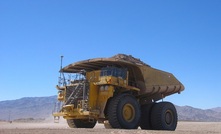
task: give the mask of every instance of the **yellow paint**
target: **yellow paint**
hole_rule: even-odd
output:
[[[105,117],[104,112],[105,107],[108,99],[113,96],[114,90],[114,86],[108,85],[104,85],[106,86],[100,86],[98,98],[97,103],[97,108],[99,109],[100,113],[99,117],[102,118],[104,118]]]
[[[99,91],[98,87],[99,88],[98,86],[93,84],[93,82],[90,82],[89,98],[89,110],[93,110],[96,109],[98,94],[98,89]]]
[[[74,104],[63,106],[61,112],[52,114],[55,116],[62,116],[66,119],[83,119],[90,118],[92,117],[96,119],[99,118],[105,118],[104,112],[108,99],[113,96],[115,90],[119,90],[122,89],[122,91],[128,90],[132,90],[139,91],[139,89],[131,86],[128,86],[128,71],[126,79],[120,78],[122,77],[108,76],[100,76],[101,71],[100,70],[96,70],[96,71],[87,72],[86,74],[86,78],[89,83],[89,87],[88,106],[88,112],[86,109],[86,111],[81,107],[84,100],[81,100],[74,108]],[[58,94],[58,100],[65,100],[66,88],[66,87],[61,88],[57,86],[57,89],[61,90],[60,94]],[[128,119],[132,116],[131,111],[132,110],[127,110],[130,108],[128,107],[124,108],[127,109],[124,111],[129,111],[129,113],[125,115],[125,118],[129,118]],[[115,89],[115,87],[120,87],[120,89]]]

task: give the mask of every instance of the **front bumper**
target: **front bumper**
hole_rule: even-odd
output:
[[[78,108],[74,108],[74,106],[72,103],[71,105],[67,105],[63,106],[61,110],[59,111],[61,112],[57,112],[53,113],[54,118],[55,117],[59,117],[61,116],[65,119],[84,119],[93,118],[97,119],[99,115],[99,111],[89,111],[82,109]]]

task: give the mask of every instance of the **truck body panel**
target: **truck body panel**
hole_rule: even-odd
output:
[[[184,90],[184,87],[182,83],[178,80],[175,77],[172,73],[170,73],[153,68],[150,65],[146,64],[138,59],[134,58],[134,57],[121,54],[108,58],[96,58],[82,61],[71,64],[65,67],[61,70],[60,71],[69,73],[72,72],[77,72],[81,70],[85,70],[86,72],[91,71],[98,70],[99,70],[104,67],[110,66],[114,66],[123,68],[127,68],[129,73],[129,77],[128,82],[129,86],[133,86],[139,88],[140,90],[139,95],[150,98],[154,99],[156,101],[162,98],[175,93],[179,93]],[[97,81],[99,77],[95,77]],[[100,72],[98,71],[97,74],[98,76]]]

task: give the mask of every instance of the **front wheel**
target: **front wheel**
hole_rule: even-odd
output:
[[[151,124],[153,129],[156,130],[170,130],[172,131],[176,129],[177,123],[177,113],[175,108],[173,104],[169,102],[161,102],[157,104],[154,104],[154,105],[151,111]]]
[[[90,123],[88,119],[67,119],[68,126],[71,128],[92,128],[96,125],[96,121],[91,122]]]
[[[137,129],[139,124],[140,118],[140,107],[135,97],[131,95],[127,94],[121,94],[111,99],[109,104],[108,105],[108,110],[107,112],[108,116],[108,120],[112,128],[116,128],[133,129]]]

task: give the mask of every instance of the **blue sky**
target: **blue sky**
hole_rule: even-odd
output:
[[[180,94],[173,95],[164,99],[178,105],[188,105],[204,109],[221,106],[221,60],[221,1],[217,0],[210,1],[208,0],[160,0],[150,1],[146,0],[136,1],[129,0],[83,1],[76,1],[68,0],[64,1],[48,0],[28,1],[30,0],[0,0],[0,63],[0,101],[7,100],[18,99],[24,97],[35,97],[56,95],[57,91],[55,87],[59,75],[58,71],[60,67],[60,56],[64,54],[64,65],[81,60],[98,57],[109,57],[116,54],[121,53],[129,54],[140,59],[153,67],[173,73],[185,86],[185,91]]]

